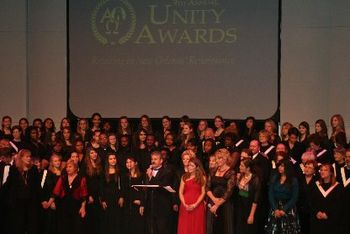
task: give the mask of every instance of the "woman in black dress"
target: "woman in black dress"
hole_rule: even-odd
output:
[[[15,165],[11,166],[7,180],[3,188],[8,200],[7,201],[9,208],[9,228],[11,234],[22,234],[26,233],[31,234],[36,234],[38,231],[38,216],[40,204],[39,196],[40,194],[40,177],[37,168],[32,163],[31,154],[29,150],[23,149],[18,153]]]
[[[240,173],[238,176],[237,180],[238,194],[237,198],[236,227],[236,233],[247,234],[252,234],[257,233],[256,210],[261,192],[260,181],[258,177],[254,172],[251,159],[244,159],[240,164]]]
[[[124,233],[127,234],[140,234],[144,233],[144,193],[131,187],[133,185],[139,185],[144,183],[143,178],[138,168],[136,159],[132,157],[128,157],[126,161],[126,167],[129,171],[126,177],[125,186],[125,195],[124,218],[124,223],[130,224],[125,226]]]
[[[179,147],[180,151],[184,151],[186,148],[187,144],[191,139],[195,139],[195,136],[193,126],[190,122],[186,122],[183,126],[181,133],[179,136]]]
[[[132,130],[130,126],[129,120],[128,120],[127,116],[121,116],[119,119],[118,124],[117,135],[120,140],[120,138],[121,136],[126,135],[130,137],[132,136]]]
[[[264,124],[264,128],[270,135],[270,143],[273,145],[277,145],[281,140],[277,133],[277,126],[275,121],[271,119],[267,119]]]
[[[92,138],[92,132],[90,128],[89,127],[88,122],[87,120],[82,118],[83,119],[79,119],[77,126],[77,127],[74,139],[79,139],[83,141],[85,146],[89,143]]]
[[[165,137],[165,143],[164,148],[170,149],[169,150],[169,151],[167,163],[177,169],[178,169],[182,166],[181,163],[181,154],[178,148],[176,147],[175,142],[175,137],[174,133],[168,133]]]
[[[288,133],[289,129],[293,127],[293,125],[292,124],[288,122],[285,122],[282,124],[280,136],[281,137],[281,141],[284,142],[288,141]]]
[[[109,144],[108,150],[115,153],[118,151],[118,143],[116,134],[112,133],[108,134],[108,146]]]
[[[299,141],[303,146],[306,149],[308,147],[309,143],[310,130],[310,126],[309,125],[306,121],[303,121],[299,124],[298,129],[300,134],[299,135]]]
[[[346,148],[347,146],[347,141],[343,117],[339,114],[336,114],[332,116],[330,122],[332,129],[332,133],[330,139],[331,145],[331,149],[339,147],[343,147]]]
[[[341,233],[342,223],[342,197],[343,189],[341,185],[337,182],[334,174],[334,170],[331,164],[323,164],[320,168],[320,179],[317,181],[310,194],[311,207],[310,211],[310,234],[317,234]]]
[[[101,131],[101,129],[102,117],[100,113],[96,112],[92,114],[91,119],[91,131],[93,132],[97,130]]]
[[[61,119],[60,125],[60,129],[57,133],[56,131],[56,135],[57,139],[62,141],[62,130],[65,128],[70,128],[71,130],[71,126],[69,118],[65,117]]]
[[[220,149],[215,153],[216,157],[217,165],[218,166],[216,170],[211,172],[207,182],[207,196],[209,197],[207,215],[207,234],[230,234],[234,233],[233,214],[233,206],[231,198],[235,184],[235,174],[228,164],[230,155],[229,151],[226,149]]]
[[[62,140],[62,150],[63,158],[68,158],[70,153],[72,152],[73,148],[73,135],[71,133],[71,129],[68,127],[66,127],[62,129],[62,136],[60,137]]]
[[[122,207],[124,206],[123,189],[122,179],[119,170],[117,166],[117,158],[114,153],[110,153],[107,157],[106,167],[104,173],[103,177],[100,184],[100,197],[102,208],[102,222],[101,233],[106,234],[116,234],[118,233],[123,234]]]
[[[223,120],[222,116],[218,115],[219,116],[215,116],[214,120],[215,130],[215,134],[214,132],[216,146],[221,149],[224,144],[225,125],[224,118]]]
[[[42,142],[45,144],[50,141],[51,137],[52,134],[56,134],[56,130],[54,122],[51,118],[46,118],[43,123],[43,133],[41,137]]]
[[[2,138],[10,140],[12,140],[11,128],[12,122],[12,118],[9,116],[4,116],[2,119],[1,127],[0,132],[0,139]]]
[[[165,138],[169,133],[173,132],[172,129],[172,125],[171,118],[168,116],[163,116],[161,120],[162,124],[162,129],[161,131],[156,133],[156,137],[158,144],[158,146],[164,146],[165,142]]]
[[[57,182],[53,191],[53,196],[48,203],[48,207],[54,202],[56,203],[58,220],[58,225],[57,234],[81,234],[85,233],[83,227],[83,218],[85,218],[86,212],[85,206],[88,194],[86,181],[85,177],[81,176],[78,172],[78,165],[71,159],[69,159],[66,164],[66,173],[63,173]]]
[[[145,172],[149,166],[151,161],[150,155],[147,149],[146,142],[147,135],[147,131],[143,129],[141,129],[137,131],[135,135],[134,142],[133,152],[138,161],[140,170],[143,172]]]
[[[140,118],[138,128],[138,130],[143,129],[145,130],[147,134],[151,134],[153,133],[152,124],[151,126],[151,121],[148,115],[142,115]]]
[[[319,136],[321,139],[321,144],[322,148],[329,149],[330,147],[330,142],[328,136],[328,129],[326,123],[323,119],[318,119],[315,123],[315,134]]]
[[[256,141],[258,138],[258,133],[256,129],[256,121],[254,117],[250,116],[245,119],[245,124],[243,134],[243,138],[245,141],[246,142],[250,142],[250,141],[255,139]]]
[[[25,137],[26,130],[29,126],[29,122],[27,118],[21,118],[19,121],[19,126],[21,127],[22,131],[22,139],[26,138]]]
[[[61,174],[61,156],[57,155],[58,154],[53,154],[50,158],[50,162],[49,169],[43,171],[43,176],[41,180],[41,184],[42,190],[41,190],[42,220],[44,227],[42,227],[43,233],[48,234],[53,234],[57,233],[57,222],[56,205],[53,201],[50,205],[50,199],[52,195],[53,190]]]
[[[100,185],[100,181],[103,173],[101,172],[103,171],[100,157],[95,149],[91,148],[88,148],[86,154],[83,165],[82,172],[86,179],[87,183],[88,194],[88,198],[86,206],[87,216],[86,215],[87,233],[95,234],[99,233],[100,225],[101,212],[101,208],[99,199]]]
[[[204,133],[205,135],[205,131],[208,127],[208,123],[207,120],[200,120],[197,127],[197,137],[200,143],[201,142],[205,140]],[[202,148],[201,146],[200,148]]]

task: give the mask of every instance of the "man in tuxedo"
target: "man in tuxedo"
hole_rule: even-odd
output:
[[[267,184],[269,180],[271,168],[271,165],[267,156],[260,152],[260,145],[258,141],[256,140],[252,140],[250,143],[249,148],[251,152],[252,156],[252,161],[254,166],[261,178],[259,178],[263,181],[261,182]]]
[[[147,204],[146,208],[147,224],[148,234],[171,234],[171,223],[172,211],[173,203],[172,194],[162,187],[173,185],[173,176],[172,171],[168,168],[163,166],[163,159],[160,152],[154,151],[151,155],[151,166],[147,170],[147,184],[152,185],[157,185],[162,186],[158,188],[149,188],[147,192]]]

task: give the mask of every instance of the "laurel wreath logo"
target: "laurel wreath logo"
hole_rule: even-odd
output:
[[[110,1],[111,0],[101,0],[96,6],[91,15],[91,28],[94,36],[101,44],[105,46],[109,44],[113,45],[103,34],[102,35],[98,29],[97,20],[97,15],[98,13],[104,5]],[[118,44],[121,44],[120,45],[124,44],[131,38],[134,33],[136,29],[136,16],[135,11],[131,4],[126,0],[120,0],[120,2],[124,4],[127,9],[129,13],[130,19],[130,27],[126,34],[120,38],[119,37]]]

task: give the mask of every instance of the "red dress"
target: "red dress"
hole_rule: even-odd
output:
[[[178,230],[178,234],[205,234],[205,206],[203,200],[195,209],[191,211],[187,211],[182,203],[180,206],[179,215]],[[195,203],[200,195],[202,190],[201,185],[195,182],[194,178],[186,181],[185,182],[184,190],[183,194],[185,203],[189,205]]]

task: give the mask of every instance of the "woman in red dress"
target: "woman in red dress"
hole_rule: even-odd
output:
[[[189,162],[188,168],[188,172],[182,176],[179,191],[179,197],[181,202],[179,214],[178,230],[178,234],[205,234],[205,207],[204,203],[205,191],[205,187],[206,181],[203,168],[202,167],[199,159],[195,158],[191,158]]]

